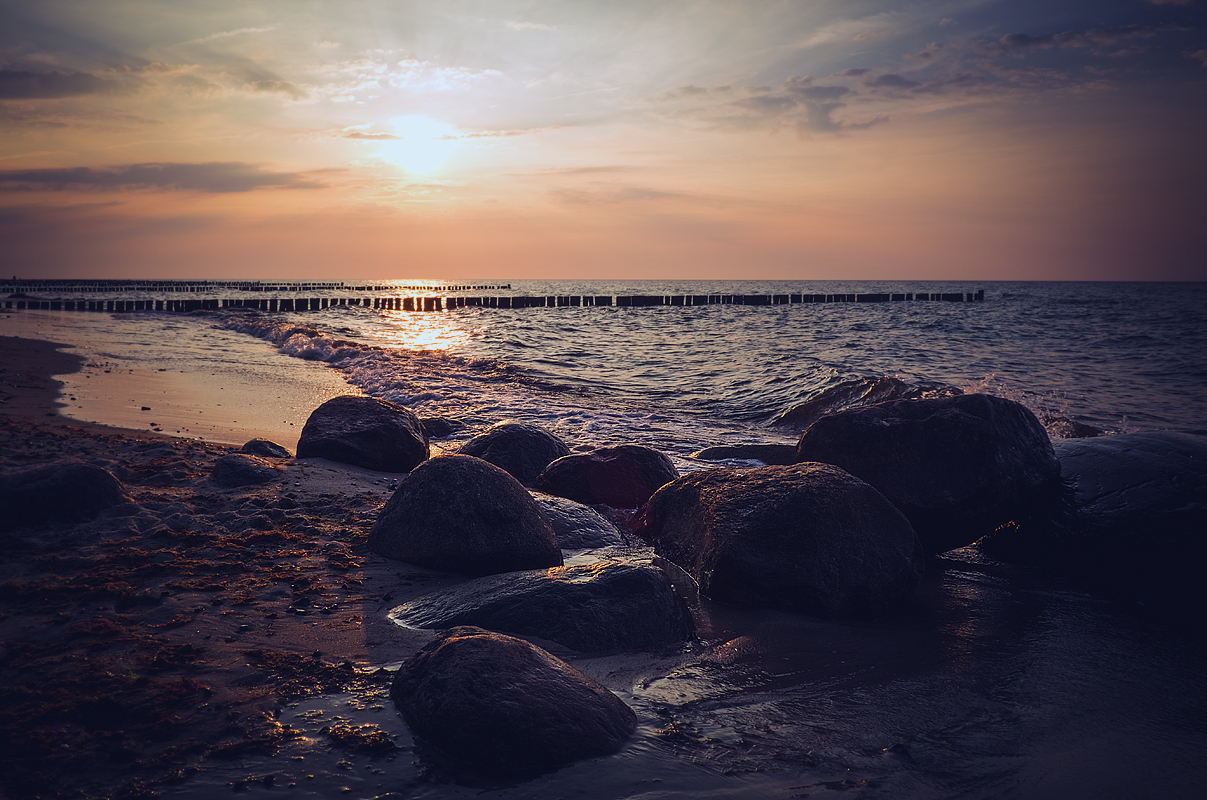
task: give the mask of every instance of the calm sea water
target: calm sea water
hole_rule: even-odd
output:
[[[1207,284],[512,282],[513,295],[900,292],[985,291],[984,303],[915,302],[738,307],[468,309],[428,313],[381,313],[357,307],[284,315],[238,312],[193,314],[13,314],[0,331],[77,342],[95,366],[68,390],[116,391],[118,373],[183,376],[176,395],[227,392],[271,406],[285,442],[320,400],[340,391],[362,391],[467,423],[460,440],[503,418],[539,422],[579,447],[634,441],[664,449],[685,470],[707,466],[687,454],[718,442],[792,442],[800,430],[773,423],[782,412],[848,384],[890,376],[917,387],[989,391],[1108,431],[1207,430]],[[734,610],[699,600],[695,610],[701,639],[686,652],[576,659],[575,664],[615,690],[638,711],[642,728],[616,756],[582,762],[521,785],[486,790],[425,781],[410,751],[384,760],[332,752],[316,731],[336,718],[378,723],[409,745],[407,728],[383,697],[325,697],[287,709],[281,720],[315,734],[276,758],[213,767],[164,797],[208,798],[248,774],[276,774],[274,788],[248,791],[284,797],[354,797],[641,798],[883,797],[888,798],[1198,798],[1207,777],[1207,646],[1186,611],[1098,597],[1052,576],[994,563],[967,550],[934,560],[913,605],[901,619],[859,624],[824,623],[795,615]]]

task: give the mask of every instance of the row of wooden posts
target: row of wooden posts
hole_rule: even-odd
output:
[[[984,289],[969,293],[796,294],[767,294],[745,295],[723,294],[698,295],[540,296],[321,298],[223,298],[144,300],[70,300],[8,299],[3,302],[6,309],[23,310],[124,312],[143,311],[184,312],[239,307],[271,312],[315,311],[338,306],[356,306],[385,311],[408,311],[429,312],[468,307],[512,309],[542,307],[616,306],[621,307],[694,306],[722,304],[759,306],[810,303],[875,303],[909,301],[977,302],[984,300]]]

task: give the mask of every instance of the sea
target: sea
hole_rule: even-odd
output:
[[[543,297],[977,293],[984,300],[620,306],[456,307],[446,311],[406,311],[337,304],[320,311],[268,312],[242,307],[189,312],[3,311],[0,332],[67,343],[86,359],[82,371],[63,377],[63,413],[84,420],[237,444],[259,434],[292,448],[309,412],[331,396],[353,393],[381,397],[455,424],[452,436],[434,443],[446,452],[498,421],[544,425],[577,450],[631,442],[661,449],[685,472],[717,465],[692,455],[715,445],[792,443],[815,415],[894,393],[986,392],[1022,402],[1038,416],[1057,440],[1077,425],[1108,435],[1154,430],[1207,434],[1207,283],[730,281],[492,281],[379,281],[369,293],[359,281],[319,289],[279,282],[273,297]],[[932,560],[911,611],[895,620],[838,624],[777,612],[739,611],[699,598],[694,608],[701,637],[683,651],[614,669],[611,685],[637,712],[642,725],[625,750],[513,786],[467,786],[430,780],[409,752],[383,760],[307,751],[303,759],[241,764],[201,775],[163,797],[200,798],[244,775],[275,769],[273,786],[249,785],[248,793],[285,797],[712,798],[824,797],[947,798],[1201,798],[1207,771],[1207,639],[1184,611],[1109,596],[1043,572],[1005,565],[965,548]],[[304,701],[281,716],[302,730],[343,719],[381,724],[406,745],[410,733],[388,703],[343,695]],[[215,284],[190,297],[236,299],[265,295]],[[127,290],[123,299],[162,300],[179,298],[160,287]],[[612,669],[613,660],[578,659],[588,672]],[[59,290],[53,297],[91,299],[95,294]]]

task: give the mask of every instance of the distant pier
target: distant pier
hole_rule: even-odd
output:
[[[452,293],[511,291],[511,284],[408,285],[350,282],[39,280],[0,280],[0,295],[5,310],[26,310],[124,312],[149,311],[179,313],[230,308],[246,308],[269,312],[306,312],[344,306],[370,308],[378,311],[431,312],[468,308],[516,309],[604,306],[628,308],[719,305],[766,306],[829,303],[950,302],[983,302],[985,291],[929,293],[858,293],[820,294],[798,293],[753,294],[533,295],[456,294]],[[169,295],[161,299],[81,298],[77,295],[123,294],[134,292]],[[46,298],[47,294],[76,294],[73,298]],[[299,296],[323,291],[327,296]],[[287,296],[263,296],[272,293],[291,293]],[[440,291],[440,296],[423,294]]]

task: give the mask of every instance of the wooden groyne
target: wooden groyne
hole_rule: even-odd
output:
[[[213,298],[138,300],[116,299],[90,300],[72,299],[6,298],[3,308],[16,310],[85,311],[118,313],[144,311],[178,313],[229,308],[246,308],[269,312],[294,312],[317,311],[340,306],[362,307],[383,311],[429,312],[453,310],[459,308],[487,308],[510,309],[601,306],[628,307],[731,305],[758,306],[829,303],[944,302],[984,302],[984,290],[966,293],[794,294],[628,295],[391,297],[249,298]]]

